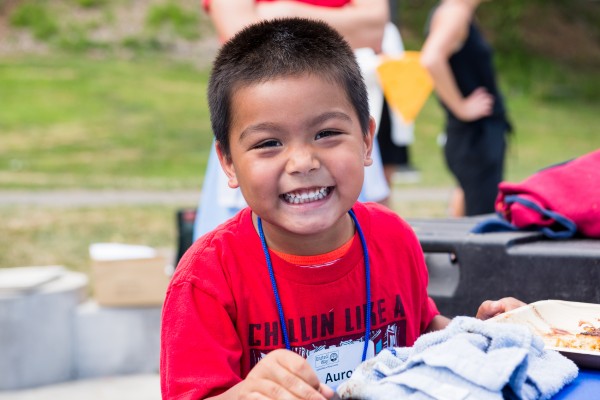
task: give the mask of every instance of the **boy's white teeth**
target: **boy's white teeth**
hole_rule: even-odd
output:
[[[297,204],[306,203],[323,199],[328,195],[331,189],[328,187],[323,187],[319,189],[309,190],[304,190],[287,193],[283,195],[284,200],[292,204]]]

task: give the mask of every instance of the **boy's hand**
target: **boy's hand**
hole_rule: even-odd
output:
[[[334,394],[333,390],[324,384],[320,383],[317,376],[305,359],[292,351],[284,350],[274,350],[262,359],[250,372],[244,381],[237,385],[239,399],[308,399],[321,400],[330,399]]]
[[[495,316],[502,313],[521,307],[527,304],[515,298],[510,297],[506,297],[499,300],[495,301],[488,300],[483,302],[479,308],[477,313],[476,318],[483,320],[486,320]]]

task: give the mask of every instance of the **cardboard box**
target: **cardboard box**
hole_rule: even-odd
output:
[[[139,257],[122,256],[124,258],[104,257],[92,257],[91,269],[93,297],[99,305],[115,307],[162,306],[170,278],[169,273],[172,269],[173,259],[173,253],[169,251],[156,251],[154,255]]]

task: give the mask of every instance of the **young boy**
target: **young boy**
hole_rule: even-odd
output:
[[[268,21],[248,26],[224,45],[216,59],[209,84],[209,104],[219,157],[232,188],[240,188],[249,207],[199,240],[184,255],[171,282],[163,309],[161,361],[161,382],[163,398],[194,399],[210,397],[225,398],[331,398],[334,387],[351,375],[353,369],[363,360],[390,346],[410,346],[422,332],[443,328],[449,320],[441,316],[426,291],[428,276],[419,242],[409,226],[395,214],[375,203],[356,203],[362,185],[365,166],[369,166],[375,126],[369,114],[365,87],[351,48],[338,33],[323,22],[294,18]],[[485,318],[505,309],[506,303],[481,305],[479,316]]]

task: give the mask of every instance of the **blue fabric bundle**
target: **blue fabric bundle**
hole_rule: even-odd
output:
[[[396,399],[480,400],[491,399],[549,399],[577,376],[578,370],[574,363],[556,351],[544,349],[544,344],[541,338],[522,325],[484,321],[468,317],[455,317],[446,329],[422,335],[412,347],[386,349],[373,358],[362,363],[354,372],[351,378],[338,388],[337,393],[342,398],[373,400]]]

